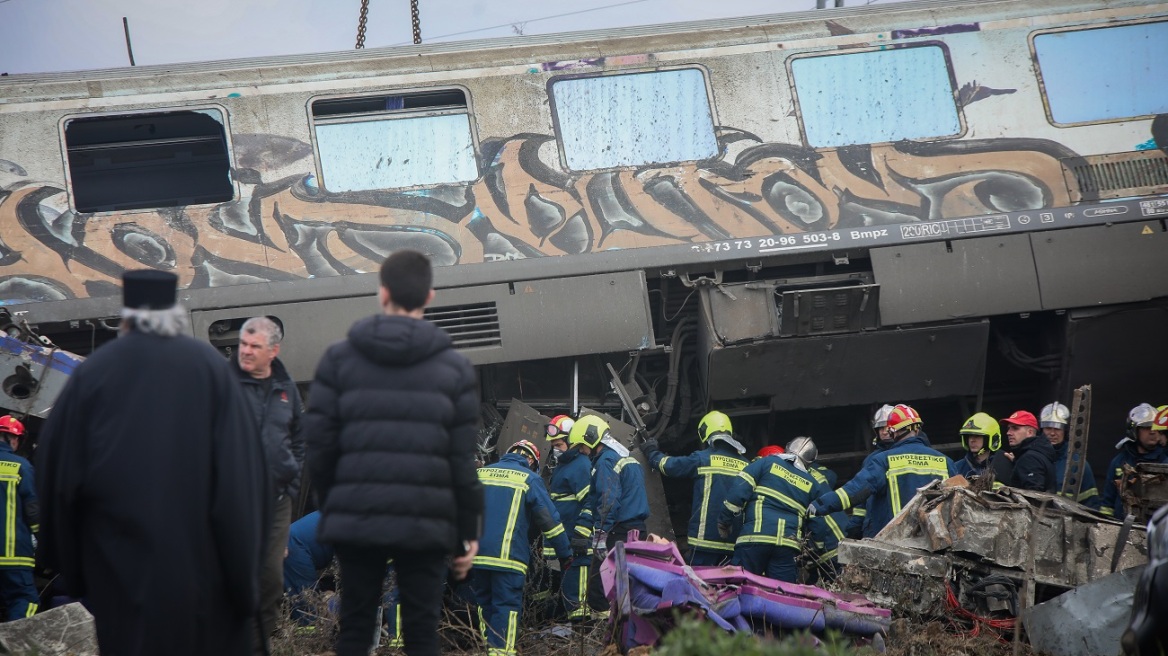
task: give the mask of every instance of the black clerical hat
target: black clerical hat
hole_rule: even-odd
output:
[[[178,278],[175,274],[157,270],[148,269],[126,271],[123,275],[123,306],[130,309],[161,310],[170,308],[175,305]]]

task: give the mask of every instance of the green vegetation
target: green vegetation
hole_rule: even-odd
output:
[[[876,653],[868,647],[857,648],[849,641],[834,635],[819,640],[807,633],[792,634],[779,639],[761,639],[753,634],[745,633],[727,633],[710,622],[687,617],[665,636],[659,649],[654,652],[654,656],[860,656]]]

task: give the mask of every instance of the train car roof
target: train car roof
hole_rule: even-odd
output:
[[[575,32],[384,47],[333,52],[180,63],[65,72],[18,74],[0,77],[0,104],[62,97],[60,86],[47,97],[29,89],[22,93],[13,87],[52,86],[116,80],[138,80],[126,87],[140,86],[142,78],[166,76],[165,88],[185,88],[178,78],[188,77],[190,87],[204,88],[207,83],[197,81],[205,75],[232,73],[230,83],[249,78],[274,83],[271,72],[290,80],[320,77],[304,73],[320,66],[344,77],[361,77],[389,72],[403,74],[538,61],[633,54],[724,45],[839,36],[852,33],[867,34],[906,28],[929,29],[942,34],[944,27],[1052,13],[1066,13],[1150,4],[1141,0],[918,0],[909,2],[641,26]],[[149,84],[152,91],[160,91],[159,84]]]

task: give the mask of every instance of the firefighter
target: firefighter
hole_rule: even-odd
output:
[[[785,453],[785,449],[779,445],[768,445],[760,448],[756,456],[752,461],[761,458],[774,455],[778,455]]]
[[[843,510],[823,516],[823,521],[814,521],[810,523],[808,533],[812,540],[815,552],[815,567],[811,571],[811,578],[806,583],[818,584],[822,574],[825,583],[833,580],[838,573],[838,544],[846,536],[845,531],[854,517]],[[827,491],[834,489],[839,477],[833,470],[814,461],[807,472],[818,482],[826,486]]]
[[[893,442],[891,434],[887,426],[888,418],[894,406],[885,404],[875,412],[872,423],[873,433],[872,445],[873,449],[865,458],[860,468],[871,458],[873,454],[886,449],[891,446]],[[850,517],[845,527],[845,534],[852,539],[861,539],[868,524],[867,515],[874,498],[870,497],[863,505],[852,508]]]
[[[533,523],[542,531],[545,541],[551,544],[564,570],[571,552],[568,540],[555,507],[542,480],[536,473],[540,460],[539,449],[531,441],[519,440],[496,464],[478,469],[478,477],[484,488],[484,525],[478,553],[473,559],[472,582],[482,633],[487,643],[489,656],[513,656],[523,602],[523,594],[531,548],[528,538],[529,525]]]
[[[31,616],[37,612],[39,597],[33,578],[35,544],[33,534],[38,531],[39,511],[33,469],[28,460],[14,453],[19,447],[25,432],[23,423],[10,415],[0,416],[0,480],[4,484],[7,502],[4,507],[4,551],[0,559],[0,599],[7,610],[7,621]]]
[[[630,530],[645,531],[649,510],[642,467],[630,454],[629,450],[614,438],[606,421],[594,415],[588,415],[575,421],[568,437],[568,446],[589,457],[592,464],[592,476],[588,502],[590,514],[577,519],[577,526],[588,531],[592,538],[584,538],[582,530],[577,529],[571,540],[574,555],[585,555],[590,546],[593,550],[593,562],[603,560],[608,550],[618,541],[625,541]]]
[[[979,412],[969,418],[962,426],[960,432],[961,442],[967,453],[961,460],[955,463],[955,472],[967,478],[974,476],[982,476],[989,466],[991,456],[1001,448],[1001,433],[997,420],[986,413]]]
[[[557,415],[546,428],[546,437],[552,449],[551,460],[553,467],[549,488],[550,496],[558,512],[563,525],[573,530],[576,535],[586,539],[591,536],[591,512],[587,505],[591,482],[591,461],[577,450],[568,450],[567,440],[574,420],[566,415]],[[566,570],[562,571],[560,587],[561,597],[569,617],[575,619],[587,616],[589,609],[586,602],[587,583],[591,553],[590,547],[586,553],[572,558]],[[554,547],[544,546],[544,557],[555,558]]]
[[[858,474],[841,488],[821,496],[808,506],[808,510],[814,517],[860,505],[871,496],[873,500],[869,511],[863,537],[874,537],[915,495],[918,489],[935,480],[943,480],[954,475],[955,467],[951,459],[928,446],[921,417],[911,406],[899,404],[889,414],[887,425],[894,443],[886,449],[870,455]]]
[[[1124,478],[1124,465],[1135,466],[1140,463],[1159,463],[1168,462],[1168,454],[1160,444],[1159,434],[1153,428],[1157,414],[1155,408],[1145,402],[1129,410],[1126,426],[1126,435],[1119,452],[1110,463],[1106,480],[1102,494],[1100,512],[1105,515],[1117,517],[1124,516],[1123,501],[1119,493],[1120,486]]]
[[[1060,403],[1054,402],[1042,407],[1039,418],[1039,423],[1044,435],[1055,449],[1055,491],[1061,495],[1065,477],[1068,458],[1068,444],[1066,440],[1066,433],[1069,426],[1070,409]],[[1066,495],[1094,510],[1099,510],[1100,500],[1093,472],[1083,453],[1077,454],[1077,461],[1082,464],[1079,491],[1077,495],[1073,493]]]
[[[723,564],[733,556],[735,547],[732,539],[722,539],[717,528],[717,519],[730,484],[747,465],[745,447],[733,437],[732,425],[728,416],[718,411],[710,411],[698,423],[698,437],[705,448],[683,457],[667,456],[660,452],[656,439],[647,440],[641,447],[651,466],[666,476],[693,479],[692,511],[687,533],[690,550],[689,564],[695,566],[715,566]]]
[[[800,550],[805,509],[811,500],[830,491],[830,486],[817,480],[808,472],[817,455],[817,448],[809,437],[797,437],[788,444],[783,454],[759,458],[743,469],[728,490],[718,517],[718,532],[727,540],[737,517],[745,511],[745,517],[741,531],[736,541],[732,563],[753,573],[792,583],[798,578],[796,560]]]

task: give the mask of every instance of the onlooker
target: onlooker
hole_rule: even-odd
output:
[[[464,578],[471,567],[481,529],[484,496],[475,471],[478,401],[475,373],[468,360],[453,349],[449,335],[423,317],[425,307],[433,298],[431,264],[423,254],[405,249],[392,254],[381,266],[379,297],[382,313],[354,323],[346,339],[329,347],[318,365],[302,427],[308,444],[308,469],[321,501],[320,541],[335,544],[341,577],[341,611],[337,655],[366,655],[371,647],[387,559],[394,558],[401,595],[402,631],[407,655],[439,654],[438,627],[448,555],[457,553],[452,565],[456,578]]]
[[[1020,410],[999,421],[1006,426],[1009,451],[1004,455],[1013,462],[1012,474],[1009,479],[1000,482],[1010,487],[1027,490],[1051,492],[1055,492],[1055,451],[1048,439],[1035,439],[1038,433],[1038,422],[1034,415],[1028,411]]]
[[[304,441],[299,430],[302,403],[297,387],[278,358],[283,332],[279,325],[267,317],[254,317],[245,321],[240,330],[238,354],[234,367],[251,409],[257,434],[262,443],[268,468],[272,514],[268,527],[260,579],[260,608],[255,654],[266,654],[269,637],[275,629],[283,588],[283,560],[288,537],[293,505],[299,494],[299,487],[305,451]]]
[[[305,591],[315,587],[318,581],[321,571],[331,564],[335,551],[332,546],[320,543],[316,538],[320,515],[319,510],[308,514],[291,524],[287,544],[287,553],[283,561],[283,579],[284,591],[292,600],[292,619],[305,626],[311,623],[303,600],[297,598]]]
[[[26,459],[16,454],[24,434],[24,424],[9,414],[0,417],[0,478],[7,502],[0,512],[4,525],[4,548],[0,558],[0,599],[7,611],[6,618],[10,620],[32,616],[38,609],[39,596],[33,580],[34,552],[33,534],[38,530],[39,510],[32,466]]]
[[[260,554],[268,486],[263,453],[245,400],[228,363],[210,345],[183,335],[190,331],[186,311],[175,303],[177,276],[167,272],[148,270],[124,273],[122,337],[102,347],[79,366],[58,398],[41,436],[37,456],[42,521],[40,551],[44,565],[59,573],[69,597],[83,598],[93,614],[101,653],[114,655],[249,654],[257,609]]]

